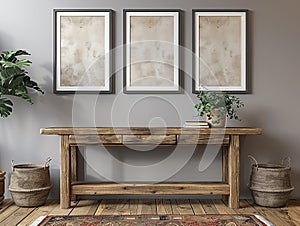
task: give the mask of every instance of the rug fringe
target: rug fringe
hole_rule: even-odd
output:
[[[38,226],[40,222],[41,223],[47,216],[41,216],[35,220],[30,226]]]
[[[276,226],[274,225],[270,222],[264,217],[260,215],[255,215],[255,217],[256,217],[268,226]]]

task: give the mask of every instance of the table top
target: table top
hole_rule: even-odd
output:
[[[135,135],[179,135],[184,134],[188,135],[199,134],[211,134],[234,135],[258,135],[262,134],[262,128],[242,127],[235,127],[213,128],[197,128],[175,127],[49,127],[47,128],[41,128],[40,131],[41,134],[52,135],[74,135],[72,134],[81,135],[122,135],[126,134]]]

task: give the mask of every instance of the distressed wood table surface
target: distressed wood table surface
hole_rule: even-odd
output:
[[[175,195],[190,194],[204,194],[223,195],[228,201],[229,208],[239,208],[240,185],[239,182],[240,160],[240,136],[247,135],[258,135],[262,134],[262,129],[258,128],[235,127],[202,129],[194,128],[168,127],[154,127],[150,128],[144,127],[90,127],[86,128],[80,127],[50,127],[40,129],[41,134],[60,136],[60,206],[62,209],[69,208],[71,204],[71,199],[76,199],[76,195],[140,194],[171,194]],[[106,182],[104,183],[95,183],[81,182],[77,181],[77,154],[78,146],[95,145],[129,145],[135,145],[203,145],[218,144],[222,145],[222,182],[183,182],[170,182],[154,184],[132,184],[128,183],[124,184]]]

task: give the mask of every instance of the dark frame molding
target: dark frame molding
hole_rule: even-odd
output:
[[[115,92],[114,88],[115,86],[115,74],[113,71],[113,56],[112,51],[115,42],[114,37],[113,31],[114,27],[114,11],[111,9],[53,9],[53,63],[53,92],[57,94],[73,94],[77,93],[84,94],[90,94],[94,93],[101,94],[111,94]],[[57,90],[57,63],[59,59],[57,59],[57,50],[58,46],[57,33],[58,26],[57,25],[57,13],[60,12],[108,12],[109,14],[109,38],[110,36],[109,43],[109,77],[110,75],[109,82],[109,89],[108,91],[104,90],[73,90]]]
[[[250,80],[249,75],[249,40],[248,42],[249,31],[248,18],[249,10],[247,9],[193,9],[192,12],[192,64],[192,93],[196,94],[200,91],[196,90],[196,81],[195,83],[196,75],[196,62],[195,64],[196,58],[195,54],[196,50],[195,29],[195,23],[196,25],[195,16],[197,12],[215,12],[217,12],[215,13],[222,12],[244,12],[245,14],[245,32],[246,30],[245,39],[245,64],[246,62],[245,69],[245,81],[246,85],[245,90],[242,91],[238,90],[237,91],[231,90],[224,90],[224,92],[235,94],[247,94],[250,92],[249,87]],[[219,91],[217,92],[221,92],[223,91]]]
[[[182,39],[181,34],[182,30],[181,23],[182,25],[181,19],[182,21],[182,10],[178,9],[123,9],[123,92],[127,94],[175,94],[182,93],[182,83],[183,77],[182,79],[181,63],[182,59],[181,54],[181,45]],[[127,17],[126,19],[127,12],[171,12],[178,13],[178,68],[178,90],[174,91],[164,90],[155,91],[145,90],[146,91],[140,90],[134,90],[136,91],[128,90],[126,89],[127,83],[126,85],[127,71],[127,56],[126,58],[127,49],[126,51],[127,41],[126,37],[127,31],[127,27],[126,25],[127,21]]]

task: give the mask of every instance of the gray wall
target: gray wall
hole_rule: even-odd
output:
[[[21,48],[30,51],[33,64],[30,70],[32,77],[40,83],[47,93],[43,96],[34,94],[34,106],[15,99],[14,115],[6,119],[1,119],[0,142],[0,167],[8,172],[6,181],[9,185],[10,163],[12,159],[17,163],[31,162],[36,163],[43,162],[48,156],[52,156],[51,171],[52,186],[51,197],[58,197],[59,191],[59,137],[39,135],[40,127],[59,126],[100,126],[157,125],[180,126],[184,120],[192,119],[195,114],[193,105],[197,100],[191,92],[191,78],[187,75],[185,79],[185,93],[173,95],[125,95],[122,91],[122,72],[118,71],[116,78],[116,93],[111,95],[56,95],[52,93],[53,63],[52,57],[53,49],[52,8],[110,8],[115,10],[115,28],[116,46],[122,45],[122,8],[178,8],[184,10],[183,19],[184,46],[191,50],[191,12],[192,8],[228,9],[249,9],[250,66],[251,94],[239,95],[246,106],[240,113],[243,122],[229,122],[229,125],[262,127],[264,131],[262,136],[249,136],[242,139],[241,164],[241,197],[249,197],[250,193],[246,185],[249,179],[250,164],[247,155],[251,154],[261,162],[280,162],[283,157],[288,156],[292,157],[292,180],[296,189],[291,195],[296,198],[300,198],[300,154],[299,149],[300,119],[300,108],[298,104],[300,94],[299,57],[300,47],[299,10],[300,4],[299,0],[254,0],[250,1],[242,0],[184,0],[151,0],[105,0],[101,1],[91,0],[80,1],[56,0],[49,1],[29,0],[13,0],[7,1],[1,0],[0,15],[0,50],[8,50]],[[199,172],[198,166],[203,153],[212,153],[219,148],[207,150],[201,147],[196,151],[182,148],[173,152],[163,148],[151,151],[143,150],[133,150],[111,149],[99,151],[99,147],[94,147],[82,152],[81,164],[84,165],[81,175],[90,180],[102,179],[125,180],[215,180],[220,179],[220,155],[211,166],[206,158],[204,159],[209,166],[204,172]],[[191,67],[189,59],[184,59],[184,70],[190,75]],[[122,57],[120,53],[115,57],[117,70],[122,67]],[[7,188],[6,196],[10,196]]]

